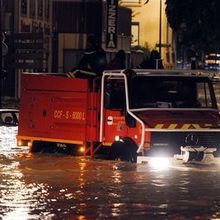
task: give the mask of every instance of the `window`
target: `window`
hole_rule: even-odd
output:
[[[209,87],[210,86],[206,83],[197,83],[197,87],[198,95],[197,99],[201,106],[202,107],[206,108],[210,108],[212,107],[212,103]]]
[[[180,77],[144,77],[138,76],[133,79],[132,85],[130,89],[131,95],[131,101],[130,103],[132,108],[214,108],[213,102],[210,90],[209,81],[204,78]]]
[[[7,112],[0,112],[0,126],[8,126],[6,125],[14,126],[18,125],[18,121],[19,113],[17,112],[9,112],[5,111]]]
[[[21,3],[21,14],[25,16],[27,15],[27,0],[22,0]]]
[[[38,17],[42,18],[43,16],[43,0],[39,0],[37,1],[38,5]]]
[[[34,0],[30,0],[30,15],[31,17],[35,17],[36,9],[36,1]]]
[[[139,22],[133,22],[131,28],[132,36],[132,40],[131,45],[134,46],[138,46],[139,44],[139,35],[140,31],[139,28]]]
[[[110,79],[106,84],[105,94],[104,103],[106,109],[116,109],[116,110],[120,109],[124,109],[125,107],[125,89],[124,80],[120,81],[115,81]]]
[[[46,0],[45,3],[45,18],[49,19],[50,17],[50,5],[49,0]]]

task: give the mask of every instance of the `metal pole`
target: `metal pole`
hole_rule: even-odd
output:
[[[161,38],[162,24],[162,0],[160,0],[159,15],[159,52],[161,56]]]
[[[2,43],[3,39],[2,34],[2,16],[3,18],[2,13],[2,0],[0,0],[0,109],[2,106],[2,64],[3,60],[2,53]]]

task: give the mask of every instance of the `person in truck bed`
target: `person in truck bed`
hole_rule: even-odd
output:
[[[88,72],[96,73],[95,74],[94,76],[100,76],[105,69],[107,64],[106,53],[98,44],[96,39],[94,35],[88,35],[87,40],[87,47],[85,51],[84,52],[83,56],[78,65],[74,68],[73,68],[71,72],[78,70],[86,71],[86,72],[83,73],[86,74],[87,71],[89,76],[90,75],[93,75]],[[79,76],[76,77],[80,77],[80,73],[78,71]]]
[[[114,58],[109,62],[106,69],[109,70],[125,69],[126,67],[125,60],[126,62],[126,55],[124,50],[119,50],[116,54]]]

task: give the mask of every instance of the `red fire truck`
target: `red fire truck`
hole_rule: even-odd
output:
[[[81,154],[93,156],[99,151],[107,152],[109,158],[137,162],[137,157],[161,155],[175,155],[187,162],[194,160],[200,161],[207,157],[211,158],[213,151],[215,156],[219,156],[220,148],[220,117],[213,85],[213,74],[206,72],[185,71],[149,70],[117,70],[104,72],[102,78],[87,79],[83,78],[70,78],[65,74],[23,73],[22,78],[19,124],[17,140],[19,145],[30,145],[33,152],[63,150],[73,154]]]

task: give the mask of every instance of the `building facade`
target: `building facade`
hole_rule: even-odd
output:
[[[130,53],[131,37],[131,10],[127,8],[118,5],[118,0],[53,0],[53,22],[54,26],[53,51],[53,72],[68,72],[77,65],[82,56],[83,52],[86,47],[86,39],[89,34],[93,34],[96,38],[102,48],[106,51],[108,60],[110,60],[118,50],[123,49],[128,54]],[[111,33],[107,33],[109,29]],[[112,41],[109,41],[111,37]]]
[[[175,49],[173,36],[172,31],[167,21],[167,18],[165,12],[165,0],[120,0],[120,4],[131,9],[132,11],[132,46],[140,46],[144,47],[148,46],[151,50],[155,49],[159,51],[163,60],[164,66],[167,68],[171,68],[174,64],[174,53]]]
[[[126,51],[128,67],[131,44],[131,9],[119,5],[117,0],[2,0],[3,4],[2,17],[5,18],[1,21],[3,25],[2,31],[5,33],[8,47],[8,52],[4,59],[4,68],[7,72],[2,78],[2,96],[20,97],[20,79],[21,73],[25,71],[30,72],[68,72],[77,64],[82,56],[83,51],[86,47],[86,39],[89,34],[93,34],[97,37],[98,41],[107,54],[108,61],[110,60],[118,50],[122,49]]]
[[[3,67],[5,74],[1,79],[2,83],[2,96],[16,97],[20,97],[20,77],[22,72],[26,71],[30,72],[41,71],[45,72],[51,70],[51,59],[52,61],[51,52],[52,26],[52,1],[48,0],[2,0],[2,14],[4,19],[2,21],[2,32],[4,32],[6,38],[6,42],[8,46],[8,53],[4,56],[3,63],[4,63]]]

